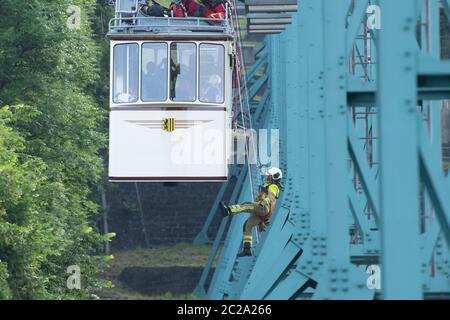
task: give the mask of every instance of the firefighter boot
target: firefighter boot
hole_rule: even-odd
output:
[[[238,257],[251,257],[252,255],[251,244],[249,243],[244,243],[242,252],[238,254]]]
[[[225,202],[221,202],[220,205],[220,206],[222,213],[223,217],[227,217],[231,216],[231,212],[229,207],[227,206],[226,206]]]

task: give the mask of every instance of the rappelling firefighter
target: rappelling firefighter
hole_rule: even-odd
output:
[[[252,236],[252,231],[254,227],[258,227],[258,230],[262,232],[266,230],[270,223],[270,219],[276,206],[277,199],[279,198],[282,186],[282,180],[283,176],[282,171],[278,168],[272,168],[267,171],[267,180],[265,184],[261,186],[254,202],[245,203],[228,206],[222,201],[221,206],[224,216],[231,216],[243,213],[245,212],[250,213],[250,217],[245,223],[243,229],[244,229],[243,244],[242,252],[238,254],[238,257],[243,257],[252,256],[252,245],[253,241]]]

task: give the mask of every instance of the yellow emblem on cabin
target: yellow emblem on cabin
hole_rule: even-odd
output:
[[[176,127],[176,120],[173,118],[162,119],[163,130],[170,133],[174,131]]]

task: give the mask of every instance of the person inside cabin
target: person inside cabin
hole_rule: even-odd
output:
[[[211,76],[210,76],[208,81],[205,87],[206,87],[205,91],[204,91],[202,96],[201,99],[202,102],[213,103],[222,103],[223,101],[223,96],[221,88],[222,80],[220,76],[216,74]]]
[[[174,101],[180,101],[191,102],[195,101],[196,97],[196,75],[197,69],[196,54],[191,54],[189,57],[189,64],[181,64],[180,69],[180,74],[177,79],[175,87],[175,95],[173,98]]]
[[[195,74],[194,72],[193,77],[189,67],[185,65],[180,65],[180,74],[177,78],[175,85],[175,91],[172,95],[172,100],[175,101],[182,102],[180,101],[187,102],[193,102],[195,99]],[[191,79],[194,78],[194,81]]]
[[[216,61],[214,54],[207,51],[202,51],[200,58],[200,101],[206,103],[222,103],[224,95],[223,90],[224,79],[218,66],[218,61]]]
[[[171,99],[175,99],[176,95],[176,86],[181,72],[181,68],[180,64],[175,62],[173,59],[173,57],[171,57],[170,60],[170,91]]]
[[[173,0],[171,3],[170,8],[169,6],[171,13],[171,17],[181,18],[182,17],[186,17],[187,15],[187,10],[182,0]]]
[[[142,91],[143,97],[142,97],[144,101],[155,101],[164,100],[165,95],[164,91],[164,87],[163,83],[159,80],[161,76],[160,71],[157,66],[154,62],[149,62],[146,68],[146,72],[143,77],[143,87],[147,89]]]

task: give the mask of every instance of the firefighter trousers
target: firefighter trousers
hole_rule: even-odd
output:
[[[237,215],[246,212],[250,213],[250,217],[247,220],[244,225],[244,237],[243,242],[252,244],[252,229],[268,220],[268,214],[266,214],[264,208],[258,203],[253,203],[250,202],[229,206],[232,215]]]

